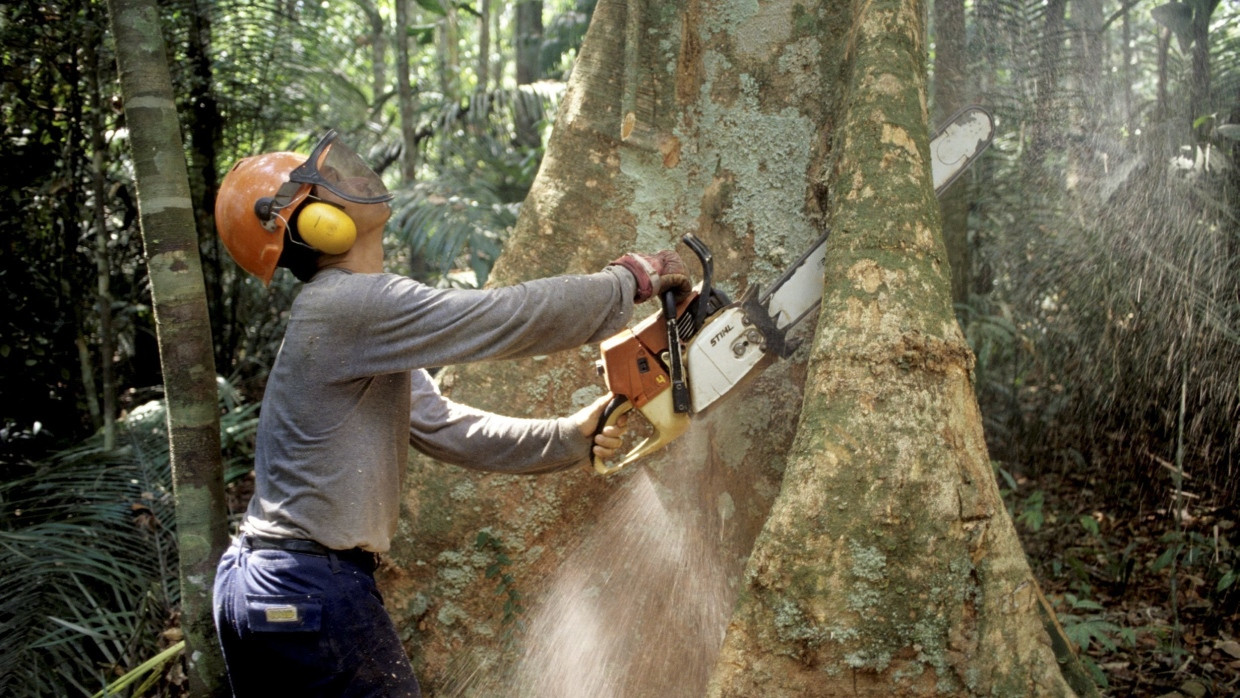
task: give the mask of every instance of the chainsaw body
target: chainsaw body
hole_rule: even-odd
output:
[[[690,295],[676,302],[669,293],[661,299],[664,309],[602,343],[598,367],[613,398],[605,408],[598,432],[635,408],[650,424],[654,432],[613,465],[592,457],[596,471],[608,475],[661,448],[688,430],[692,414],[703,411],[738,385],[745,377],[760,370],[769,359],[788,357],[798,346],[788,333],[817,310],[822,299],[828,230],[765,293],[755,284],[735,303],[713,286],[712,256],[708,248],[690,233],[681,239],[696,254],[703,269],[702,281]],[[931,139],[931,166],[936,195],[940,195],[986,149],[994,135],[994,123],[987,111],[972,106],[954,115]]]

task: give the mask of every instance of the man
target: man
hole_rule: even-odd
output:
[[[425,369],[457,363],[543,354],[605,339],[626,325],[634,303],[669,290],[688,292],[690,282],[676,253],[627,254],[595,275],[558,277],[490,290],[438,290],[383,270],[382,236],[392,196],[375,173],[330,131],[307,158],[293,153],[271,153],[240,160],[224,179],[216,205],[217,228],[227,248],[241,266],[268,284],[277,266],[288,267],[304,284],[292,306],[283,343],[266,385],[256,443],[256,489],[233,545],[220,560],[215,588],[215,617],[234,692],[237,696],[418,696],[418,684],[372,578],[377,554],[387,551],[396,526],[408,445],[446,462],[477,469],[513,473],[549,473],[586,461],[591,451],[605,460],[620,446],[621,424],[596,431],[605,399],[565,419],[513,419],[471,409],[441,397]]]

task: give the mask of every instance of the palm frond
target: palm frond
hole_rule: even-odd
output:
[[[123,424],[125,448],[105,452],[100,436],[58,454],[46,462],[9,467],[20,474],[0,484],[0,678],[0,694],[7,696],[43,696],[93,693],[120,674],[161,650],[161,633],[170,623],[180,599],[175,534],[175,518],[163,404],[155,401],[132,411]],[[235,464],[252,456],[252,435],[257,419],[255,405],[245,403],[235,387],[220,381],[222,445]]]
[[[533,179],[541,154],[541,131],[550,120],[563,87],[546,83],[509,90],[478,91],[468,102],[453,101],[427,113],[426,130],[434,134],[426,146],[427,158],[435,161],[434,176],[397,193],[390,230],[395,241],[410,252],[410,272],[432,283],[451,283],[451,272],[468,268],[476,280],[467,285],[483,285]]]

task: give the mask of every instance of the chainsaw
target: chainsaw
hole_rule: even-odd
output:
[[[654,433],[611,465],[592,455],[594,467],[601,474],[611,474],[666,445],[689,429],[692,414],[702,412],[774,359],[790,357],[801,341],[788,335],[819,306],[823,292],[827,231],[767,291],[754,284],[735,302],[713,284],[713,260],[709,248],[690,233],[681,240],[697,256],[702,268],[702,280],[691,293],[678,301],[670,290],[660,298],[662,310],[603,342],[597,367],[612,396],[602,413],[598,432],[635,408],[651,425]],[[932,177],[937,197],[975,161],[994,138],[994,123],[988,111],[971,106],[954,115],[930,140]]]

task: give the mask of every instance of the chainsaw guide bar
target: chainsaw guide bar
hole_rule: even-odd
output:
[[[735,304],[713,286],[712,256],[708,248],[690,233],[682,239],[703,265],[703,279],[694,292],[677,304],[664,298],[664,310],[602,343],[599,367],[613,398],[605,410],[597,431],[635,408],[650,422],[655,432],[612,466],[592,456],[595,469],[602,474],[612,473],[662,447],[688,429],[692,414],[701,412],[727,394],[769,359],[790,357],[800,343],[788,335],[819,308],[823,293],[828,230],[764,292],[755,283]],[[954,115],[930,140],[931,170],[936,196],[940,196],[984,151],[994,138],[994,121],[984,109],[970,106]],[[683,394],[687,383],[688,405]]]

